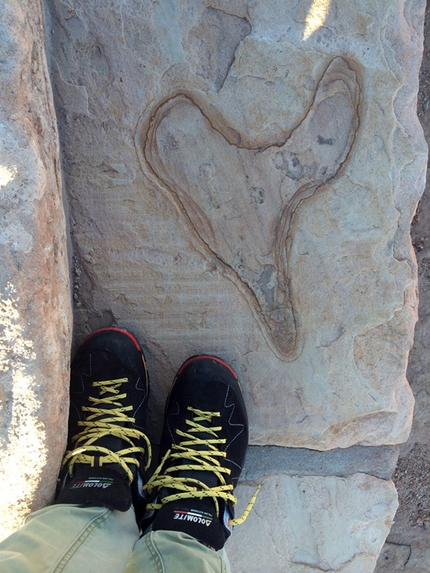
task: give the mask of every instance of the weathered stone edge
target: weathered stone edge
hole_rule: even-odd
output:
[[[276,446],[249,446],[244,467],[241,477],[241,481],[248,481],[258,479],[266,475],[283,473],[288,475],[303,476],[311,475],[318,476],[336,476],[343,477],[358,473],[365,473],[381,479],[390,479],[395,469],[399,455],[400,448],[397,444],[393,446],[355,446],[344,449],[335,449],[323,452],[301,448],[287,448]]]

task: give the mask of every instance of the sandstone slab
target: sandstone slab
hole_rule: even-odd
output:
[[[380,550],[389,531],[397,506],[397,496],[393,483],[370,476],[358,473],[345,478],[308,476],[297,477],[278,474],[270,476],[264,480],[254,508],[244,524],[236,528],[226,547],[229,558],[234,564],[234,572],[239,573],[259,573],[265,569],[273,573],[310,573],[324,571],[348,573],[372,573]],[[253,485],[246,484],[238,486],[239,504],[243,506],[255,490]]]
[[[52,77],[60,127],[73,237],[77,338],[99,325],[118,324],[132,329],[144,344],[157,388],[151,399],[151,426],[156,437],[164,401],[175,370],[188,355],[204,351],[219,354],[239,371],[249,409],[252,443],[324,449],[356,445],[398,444],[408,438],[414,401],[404,374],[416,319],[416,264],[409,237],[409,225],[424,184],[426,147],[414,108],[421,51],[424,1],[296,2],[252,0],[101,2],[55,0],[46,3]]]
[[[0,25],[0,83],[2,87],[0,101],[0,538],[16,529],[28,512],[45,505],[52,499],[58,469],[65,444],[68,407],[69,356],[71,333],[71,311],[64,211],[63,207],[57,131],[50,84],[45,58],[41,3],[36,0],[5,0],[0,2],[2,21]]]

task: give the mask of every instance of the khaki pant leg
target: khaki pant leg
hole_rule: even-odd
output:
[[[224,549],[217,552],[199,543],[196,539],[184,533],[172,531],[157,531],[147,533],[136,545],[127,568],[127,573],[231,573],[227,557]]]
[[[120,512],[101,507],[82,507],[71,505],[53,505],[31,514],[21,528],[0,543],[0,572],[5,573],[124,573],[134,545],[138,538],[138,530],[132,508],[127,512]]]

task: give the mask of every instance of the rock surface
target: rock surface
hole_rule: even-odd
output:
[[[64,212],[63,208],[57,131],[50,84],[46,64],[41,4],[36,0],[1,0],[0,5],[2,20],[0,27],[0,83],[2,87],[0,101],[0,396],[0,538],[13,531],[30,511],[46,505],[51,499],[55,488],[56,476],[65,444],[68,407],[68,387],[71,328],[71,311]]]
[[[263,476],[280,473],[296,476],[310,475],[321,476],[347,476],[357,473],[366,473],[384,479],[390,479],[395,469],[399,454],[399,446],[368,447],[356,446],[346,449],[338,449],[322,452],[297,448],[288,448],[273,446],[249,446],[241,478],[247,481],[258,479]]]
[[[409,359],[407,376],[416,399],[412,429],[408,442],[401,447],[399,463],[393,477],[399,496],[399,509],[389,536],[380,556],[375,573],[427,573],[430,569],[430,391],[429,364],[430,314],[430,181],[428,165],[426,187],[413,220],[411,235],[417,258],[419,274],[419,320],[415,331],[414,344]],[[420,72],[420,86],[417,109],[427,143],[430,143],[430,3],[427,3],[424,31],[424,46],[423,59]]]
[[[250,413],[252,443],[311,448],[321,450],[356,445],[398,444],[408,438],[414,401],[404,374],[416,319],[416,264],[409,237],[409,224],[424,182],[426,147],[414,108],[421,51],[423,0],[393,4],[390,0],[355,2],[299,2],[285,10],[285,3],[241,0],[94,3],[56,0],[45,4],[51,13],[48,25],[53,83],[64,149],[64,166],[70,202],[75,261],[76,335],[80,337],[95,327],[113,323],[131,328],[145,344],[158,389],[152,394],[151,421],[155,436],[170,381],[179,364],[190,354],[203,351],[218,353],[240,372]]]
[[[345,573],[372,571],[396,509],[396,492],[388,476],[398,449],[387,447],[407,439],[414,401],[404,374],[416,317],[416,264],[409,236],[409,224],[423,186],[426,148],[414,110],[421,47],[424,0],[364,2],[298,2],[285,9],[285,2],[256,0],[166,0],[137,2],[54,0],[45,3],[49,54],[61,139],[72,230],[76,341],[95,327],[116,324],[130,328],[144,344],[152,376],[150,412],[151,437],[157,439],[165,396],[176,369],[187,356],[203,351],[216,353],[230,362],[240,375],[249,411],[252,444],[266,446],[261,457],[253,447],[243,477],[264,483],[254,510],[228,547],[235,571],[261,571],[260,554],[273,572],[330,570]],[[1,164],[3,225],[0,232],[2,296],[1,303],[2,422],[5,433],[2,477],[7,475],[6,508],[18,498],[7,472],[19,457],[21,475],[27,478],[24,500],[5,530],[16,524],[20,514],[50,499],[65,436],[66,391],[69,333],[68,283],[56,130],[46,75],[39,3],[8,1],[3,32],[8,90],[2,102],[5,159]],[[247,481],[238,491],[242,505],[254,486]],[[292,453],[271,446],[300,447]],[[290,460],[297,470],[283,473]],[[243,552],[252,540],[253,552]]]
[[[273,475],[262,481],[262,487],[253,510],[244,524],[236,528],[226,548],[230,560],[233,564],[235,573],[260,573],[265,570],[275,573],[311,573],[315,571],[327,571],[339,573],[372,573],[381,547],[389,531],[397,506],[397,494],[392,483],[365,474],[357,473],[346,478],[309,476],[297,477],[281,475]],[[238,487],[238,493],[241,503],[246,502],[254,491],[254,486],[245,484]]]

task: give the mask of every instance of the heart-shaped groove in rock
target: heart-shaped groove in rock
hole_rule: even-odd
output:
[[[222,117],[197,94],[184,91],[171,94],[146,112],[139,121],[136,136],[136,146],[142,167],[147,176],[168,193],[187,222],[195,240],[196,247],[232,281],[244,295],[272,351],[283,360],[294,360],[300,352],[302,344],[300,332],[300,309],[296,308],[289,286],[292,269],[288,263],[289,238],[294,234],[294,214],[303,201],[309,200],[317,192],[329,188],[350,154],[359,124],[360,87],[356,73],[342,57],[331,61],[320,79],[306,115],[287,137],[258,148],[247,147],[240,143],[240,135],[223,122]]]

